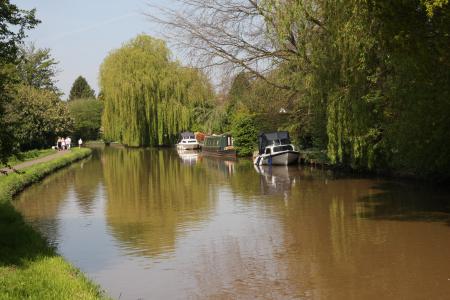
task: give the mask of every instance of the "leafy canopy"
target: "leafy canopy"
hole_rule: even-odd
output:
[[[15,132],[16,138],[22,151],[46,147],[54,145],[58,136],[66,136],[72,131],[73,121],[68,111],[66,103],[60,100],[57,94],[49,90],[38,89],[32,86],[20,85],[16,87],[14,98],[7,107],[7,115],[6,120],[9,126],[13,127]]]
[[[50,48],[42,49],[36,48],[34,44],[32,43],[27,46],[21,46],[19,50],[20,60],[17,68],[19,77],[21,82],[26,85],[32,86],[39,89],[47,89],[56,92],[60,92],[56,86],[56,81],[55,77],[57,73],[56,65],[59,63],[50,55]]]
[[[18,58],[19,45],[25,37],[25,31],[34,28],[39,22],[35,17],[35,10],[27,11],[19,9],[16,5],[10,4],[10,0],[4,0],[0,2],[0,90],[0,163],[6,163],[9,156],[13,153],[15,144],[13,128],[7,125],[5,121],[5,106],[11,100],[7,92],[7,87],[15,80],[15,68]]]

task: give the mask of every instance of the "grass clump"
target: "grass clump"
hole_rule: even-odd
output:
[[[12,197],[29,185],[41,179],[50,173],[90,154],[92,150],[85,148],[80,149],[74,149],[62,156],[50,161],[34,165],[26,169],[20,174],[14,173],[0,177],[0,299],[101,299],[105,297],[100,288],[91,282],[78,270],[72,266],[56,253],[54,248],[50,247],[45,239],[23,220],[22,216],[14,209],[11,203]]]

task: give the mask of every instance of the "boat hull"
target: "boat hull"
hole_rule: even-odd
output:
[[[259,155],[255,160],[255,164],[258,165],[288,165],[293,164],[298,162],[299,154],[299,152],[295,151],[287,151],[285,152],[277,153],[273,155]]]
[[[192,150],[199,149],[199,145],[198,143],[192,144],[177,144],[177,149],[182,150]]]
[[[215,150],[206,149],[204,146],[202,149],[202,155],[217,157],[222,157],[227,158],[236,159],[237,155],[236,151],[231,149],[225,150]]]

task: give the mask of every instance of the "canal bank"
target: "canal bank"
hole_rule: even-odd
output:
[[[73,298],[86,299],[92,299],[105,298],[100,288],[91,282],[78,270],[65,261],[46,240],[29,225],[25,223],[23,217],[15,210],[11,204],[12,197],[28,186],[40,180],[46,176],[74,162],[87,157],[91,154],[91,150],[86,148],[74,149],[69,152],[55,156],[51,159],[47,159],[34,164],[30,163],[27,167],[22,168],[19,173],[13,173],[0,177],[0,237],[0,299],[69,299]]]

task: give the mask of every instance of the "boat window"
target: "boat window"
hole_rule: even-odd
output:
[[[275,152],[286,151],[292,151],[293,149],[291,145],[284,145],[282,146],[278,146],[273,148],[274,153]]]
[[[266,154],[270,154],[270,148],[266,148],[265,153]]]

